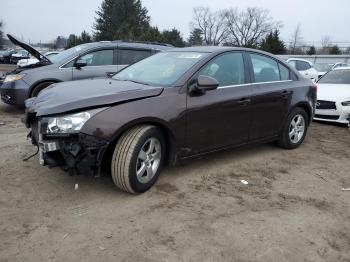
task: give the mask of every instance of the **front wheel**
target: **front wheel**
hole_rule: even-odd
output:
[[[284,148],[289,149],[294,149],[300,146],[303,142],[306,136],[308,127],[309,120],[306,111],[302,108],[297,107],[289,115],[282,131],[279,141],[279,145]]]
[[[133,128],[127,131],[119,140],[115,148],[111,165],[111,172],[113,180],[116,186],[122,190],[133,194],[142,193],[151,188],[158,178],[164,162],[165,152],[165,143],[164,138],[159,128],[148,125],[141,125]]]

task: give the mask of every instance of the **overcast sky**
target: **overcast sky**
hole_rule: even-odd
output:
[[[152,20],[152,25],[156,25],[161,29],[170,29],[175,27],[181,31],[184,38],[188,37],[193,8],[199,6],[206,6],[214,10],[233,7],[243,8],[250,7],[262,7],[268,9],[275,20],[281,21],[284,25],[281,31],[282,38],[287,42],[296,25],[301,23],[302,35],[305,42],[319,44],[323,36],[330,36],[334,42],[350,42],[350,31],[348,27],[350,23],[350,0],[344,0],[270,0],[211,0],[175,0],[171,1],[161,0],[142,0],[143,5],[147,7]],[[67,36],[71,33],[79,34],[84,30],[91,32],[94,21],[95,13],[103,0],[1,0],[0,7],[0,18],[5,24],[4,29],[5,33],[11,33],[27,41],[49,41],[54,39],[59,35]]]

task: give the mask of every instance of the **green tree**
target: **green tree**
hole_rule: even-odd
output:
[[[192,31],[188,40],[190,46],[201,46],[203,44],[203,40],[202,33],[201,29],[197,28],[194,28]]]
[[[4,48],[3,47],[3,33],[2,28],[3,24],[1,20],[0,22],[0,49]]]
[[[336,45],[335,45],[331,47],[329,51],[329,54],[333,55],[337,55],[341,54],[341,52],[338,46]]]
[[[88,34],[85,30],[81,33],[81,37],[80,35],[79,40],[80,44],[88,43],[92,42],[92,38],[89,33]]]
[[[274,29],[276,30],[270,32],[262,41],[260,45],[260,49],[275,54],[283,54],[286,52],[286,48],[284,43],[279,37],[279,35],[280,33],[278,29]]]
[[[94,26],[95,34],[95,39],[99,41],[104,40],[115,40],[119,39],[130,40],[139,40],[143,34],[149,27],[150,17],[149,18],[147,8],[143,7],[140,0],[104,0],[96,13],[97,15]]]
[[[78,45],[78,37],[74,34],[70,34],[67,41],[67,47],[66,47],[67,49],[75,46]]]
[[[178,29],[173,28],[172,30],[164,30],[162,33],[163,37],[165,41],[165,43],[170,44],[176,47],[184,47],[185,45],[185,43],[181,35],[180,31],[176,30]]]
[[[307,51],[307,55],[315,55],[316,54],[316,50],[315,46],[310,46],[309,50]]]
[[[159,30],[157,27],[149,27],[143,34],[140,38],[139,40],[149,42],[157,42],[161,43],[165,42],[164,36],[163,35]]]

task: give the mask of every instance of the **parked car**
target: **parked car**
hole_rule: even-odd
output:
[[[17,64],[18,62],[19,61],[23,59],[29,59],[30,57],[29,52],[25,50],[17,50],[19,51],[15,51],[17,52],[11,55],[10,63],[13,64]]]
[[[1,57],[0,55],[0,62],[3,64],[9,64],[11,63],[11,59],[12,55],[16,53],[16,51],[12,50],[7,50],[9,51],[5,51],[2,55]]]
[[[349,65],[345,63],[316,63],[314,66],[315,68],[318,72],[318,78],[320,78],[329,71],[333,70],[337,68],[345,67],[349,67]]]
[[[317,81],[318,79],[318,71],[314,68],[313,63],[307,60],[296,58],[291,58],[287,60],[288,65],[289,64],[302,74],[305,78],[308,78],[312,80]]]
[[[156,44],[134,43],[115,41],[117,42],[99,42],[80,45],[67,50],[49,59],[31,46],[16,39],[10,35],[7,37],[15,44],[29,51],[31,55],[38,59],[39,63],[33,64],[19,68],[7,75],[0,89],[1,98],[6,104],[23,106],[26,99],[37,96],[40,91],[55,83],[66,81],[78,80],[96,77],[108,77],[113,75],[121,69],[129,65],[156,53],[171,48],[169,45]]]
[[[348,124],[350,119],[350,67],[345,68],[338,68],[328,72],[318,81],[318,86],[319,88],[316,106],[316,114],[314,119],[322,121],[343,123],[344,124]]]
[[[259,142],[279,141],[281,146],[290,150],[302,145],[310,122],[313,117],[317,89],[312,81],[304,78],[284,62],[265,52],[250,49],[222,47],[194,47],[162,52],[128,67],[109,79],[99,79],[60,83],[54,85],[40,93],[38,97],[27,100],[25,123],[31,130],[30,134],[33,144],[38,146],[40,163],[49,166],[61,166],[72,175],[93,172],[98,176],[102,166],[108,167],[115,183],[120,189],[132,193],[143,193],[156,182],[164,163],[174,164],[180,161],[223,149]]]
[[[33,57],[26,59],[22,59],[18,61],[17,66],[20,67],[24,67],[29,65],[38,63],[40,61],[34,57]],[[56,55],[60,53],[60,52],[55,51],[53,52],[48,52],[44,54],[45,57],[49,59]]]
[[[4,63],[3,62],[3,57],[6,51],[0,51],[0,64]]]

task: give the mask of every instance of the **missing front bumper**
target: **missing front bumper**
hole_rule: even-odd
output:
[[[37,140],[32,137],[33,143],[39,147],[39,160],[40,164],[51,168],[59,166],[60,167],[71,175],[78,175],[85,174],[89,175],[100,176],[101,166],[104,154],[109,144],[108,141],[101,140],[94,137],[83,134],[61,138],[53,138],[47,139],[40,134]]]

